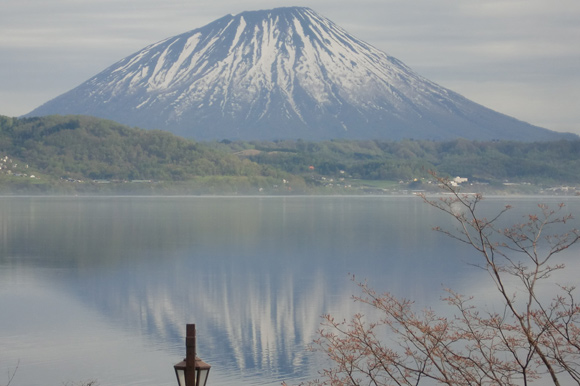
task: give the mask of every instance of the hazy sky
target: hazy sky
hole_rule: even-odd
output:
[[[202,26],[230,13],[287,6],[307,6],[338,24],[352,34],[397,58],[425,77],[474,101],[521,120],[554,130],[580,133],[580,0],[380,0],[244,1],[222,0],[0,0],[0,115],[19,116],[84,82],[110,65],[152,43]]]

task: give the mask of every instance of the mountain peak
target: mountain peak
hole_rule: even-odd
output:
[[[420,76],[395,58],[352,36],[331,21],[304,7],[285,7],[225,16],[203,27],[157,42],[123,59],[74,89],[41,106],[27,115],[68,114],[86,114],[115,120],[129,125],[169,130],[179,135],[201,139],[267,139],[300,138],[314,140],[337,138],[368,139],[399,139],[403,138],[446,139],[461,137],[472,139],[548,139],[557,137],[556,133],[521,122],[478,105]]]
[[[270,17],[283,16],[287,17],[293,15],[317,14],[309,7],[297,6],[289,6],[287,7],[279,7],[271,9],[258,10],[246,11],[240,13],[232,16],[237,17],[256,18],[261,19]]]

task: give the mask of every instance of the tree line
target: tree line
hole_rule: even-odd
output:
[[[272,185],[282,179],[290,180],[292,176],[271,166],[258,164],[247,159],[242,159],[227,151],[216,149],[198,142],[178,137],[168,132],[132,128],[112,121],[84,116],[53,116],[23,119],[0,116],[0,157],[6,156],[20,165],[26,164],[30,173],[43,177],[44,188],[49,189],[63,181],[152,181],[178,184],[194,180],[222,188],[237,184],[258,186],[262,184]],[[35,182],[12,178],[0,173],[0,184],[5,187],[23,185],[23,189],[33,188],[40,183],[40,178]]]
[[[179,137],[167,132],[132,128],[112,121],[86,116],[53,116],[33,118],[13,118],[0,116],[0,157],[7,156],[54,184],[58,180],[108,180],[121,181],[150,180],[171,183],[187,183],[195,180],[213,184],[217,189],[238,184],[252,189],[278,186],[283,181],[291,181],[302,194],[317,188],[317,181],[313,176],[339,176],[354,180],[415,181],[429,177],[429,170],[444,176],[459,176],[484,183],[525,182],[536,185],[575,184],[580,183],[580,141],[561,141],[532,143],[507,141],[483,142],[460,139],[443,142],[410,139],[399,141],[373,140],[337,140],[314,142],[299,140],[259,141],[231,141],[200,142]],[[0,186],[22,184],[21,180],[7,177],[0,172]]]
[[[342,170],[355,178],[370,180],[407,180],[415,178],[428,178],[430,169],[442,175],[467,177],[471,181],[489,182],[510,180],[515,182],[573,184],[580,182],[580,141],[528,142],[500,141],[484,142],[461,139],[442,142],[409,139],[400,141],[372,140],[366,141],[340,140],[317,142],[294,141],[252,142],[227,142],[223,145],[235,150],[253,148],[260,152],[247,158],[260,164],[272,166],[291,173],[305,173],[312,167],[321,174],[332,175]]]

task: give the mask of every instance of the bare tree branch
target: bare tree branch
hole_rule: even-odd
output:
[[[462,194],[447,180],[434,175],[448,195],[433,200],[422,195],[424,202],[450,215],[456,225],[454,230],[433,228],[452,239],[471,246],[480,256],[479,262],[470,263],[487,271],[504,306],[503,313],[489,312],[476,306],[471,298],[449,290],[443,300],[456,311],[453,318],[442,317],[430,309],[416,311],[412,300],[395,298],[391,293],[378,294],[366,283],[359,283],[361,294],[353,298],[381,312],[382,316],[379,321],[369,321],[361,314],[354,315],[350,321],[336,322],[331,315],[326,316],[312,348],[329,356],[335,367],[321,371],[322,378],[312,385],[418,385],[423,383],[459,386],[472,385],[527,385],[539,380],[544,384],[548,381],[557,386],[561,385],[561,378],[580,386],[580,306],[574,301],[574,287],[558,287],[561,292],[551,302],[538,295],[539,282],[549,282],[554,272],[566,269],[562,263],[552,263],[554,257],[579,241],[580,233],[576,228],[562,234],[549,234],[549,227],[567,223],[573,216],[563,213],[564,204],[552,209],[545,205],[538,205],[539,213],[528,215],[523,222],[502,229],[498,222],[511,208],[506,206],[490,219],[478,217],[478,205],[484,198],[478,194]],[[520,285],[518,291],[514,286],[514,278]]]

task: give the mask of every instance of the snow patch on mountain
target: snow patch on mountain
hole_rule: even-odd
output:
[[[200,139],[267,139],[298,138],[309,139],[354,138],[362,139],[385,138],[391,139],[412,138],[445,139],[461,137],[475,139],[553,138],[555,133],[516,120],[480,106],[418,75],[398,60],[349,34],[337,25],[308,8],[289,7],[227,15],[203,27],[155,43],[113,65],[84,83],[33,111],[28,115],[63,114],[91,114],[136,126],[170,130],[177,134]]]

